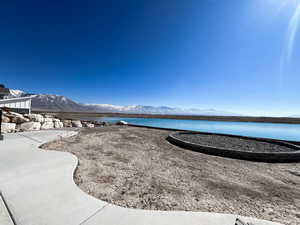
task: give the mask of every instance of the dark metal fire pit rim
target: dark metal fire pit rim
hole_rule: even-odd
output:
[[[300,146],[287,142],[275,139],[261,138],[252,137],[235,135],[216,133],[201,132],[191,131],[184,131],[182,132],[177,132],[169,135],[167,138],[168,141],[173,144],[183,148],[199,152],[212,155],[245,160],[261,162],[276,163],[283,163],[300,162]],[[221,148],[213,146],[202,145],[179,139],[174,135],[179,135],[182,134],[191,134],[214,135],[241,138],[242,139],[253,140],[275,144],[295,149],[295,151],[291,152],[250,152],[237,150],[229,148]]]

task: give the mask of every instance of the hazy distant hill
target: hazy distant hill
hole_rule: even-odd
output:
[[[234,113],[223,111],[218,111],[214,109],[189,109],[175,108],[163,106],[156,107],[152,106],[137,105],[127,106],[122,106],[107,104],[81,104],[71,100],[63,96],[46,94],[36,94],[26,93],[22,91],[18,90],[10,90],[11,94],[11,97],[20,97],[32,95],[36,95],[32,100],[32,106],[33,110],[57,111],[70,112],[106,112],[125,113],[148,114],[159,114],[182,115],[211,115],[234,116],[240,116]]]
[[[291,116],[288,117],[295,118],[300,118],[300,115],[293,115]]]
[[[231,112],[219,111],[212,109],[189,109],[175,108],[163,106],[156,107],[152,106],[135,105],[129,106],[122,106],[106,104],[86,104],[90,109],[91,110],[99,112],[109,112],[128,113],[149,114],[161,114],[182,115],[209,115],[238,116],[238,114],[232,113]]]

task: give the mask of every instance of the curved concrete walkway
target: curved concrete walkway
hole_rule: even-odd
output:
[[[0,142],[0,190],[10,211],[14,218],[16,225],[172,225],[234,225],[237,217],[243,221],[248,222],[254,225],[278,225],[280,224],[267,221],[233,215],[201,212],[190,212],[176,211],[172,212],[129,209],[113,205],[103,201],[93,198],[79,189],[73,180],[73,174],[78,162],[77,157],[69,153],[54,151],[45,151],[38,148],[41,144],[64,136],[68,136],[76,134],[74,131],[40,131],[10,134],[5,135],[4,140]],[[1,218],[2,214],[0,214],[0,222],[6,218]]]

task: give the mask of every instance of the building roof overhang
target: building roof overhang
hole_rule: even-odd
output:
[[[26,100],[34,98],[36,95],[30,95],[32,96],[22,97],[13,98],[5,99],[0,99],[0,104],[6,103],[17,102]]]

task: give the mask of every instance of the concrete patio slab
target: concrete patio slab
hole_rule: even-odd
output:
[[[234,225],[237,216],[246,222],[251,222],[255,225],[278,225],[280,224],[257,219],[241,217],[234,215],[198,212],[172,212],[129,209],[112,205],[88,195],[78,188],[73,179],[73,174],[79,160],[73,155],[65,152],[45,151],[37,148],[43,143],[59,138],[76,134],[74,131],[62,130],[51,130],[46,131],[40,131],[9,134],[5,135],[4,140],[0,142],[0,190],[5,197],[7,205],[14,217],[17,225],[118,225],[229,225]],[[4,213],[0,213],[0,224],[7,219]]]

